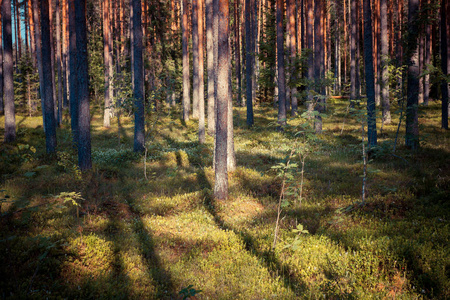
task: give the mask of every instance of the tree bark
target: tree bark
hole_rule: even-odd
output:
[[[253,86],[252,77],[254,64],[253,64],[252,41],[252,20],[251,16],[252,6],[252,0],[245,0],[245,34],[246,66],[246,93],[247,115],[247,126],[251,127],[254,123],[253,108],[252,94]]]
[[[356,1],[351,1],[350,10],[350,48],[350,99],[353,106],[354,101],[357,97],[356,86],[356,72],[357,74],[356,65],[356,38],[357,32],[356,25],[357,21],[356,16]]]
[[[104,111],[103,126],[109,129],[112,115],[112,77],[112,40],[111,33],[110,10],[109,11],[110,4],[110,0],[104,0],[103,3],[103,34],[104,50],[105,84],[105,102]]]
[[[79,129],[78,123],[79,121],[79,113],[77,93],[78,89],[77,70],[77,42],[75,12],[76,0],[68,0],[68,19],[69,41],[69,58],[68,56],[69,64],[69,98],[70,106],[71,126],[73,138],[74,145],[78,147]]]
[[[133,53],[134,61],[133,65],[134,83],[135,115],[134,145],[134,152],[140,152],[144,151],[145,144],[144,137],[145,133],[144,106],[144,75],[143,60],[142,23],[141,0],[132,0],[133,16],[133,26],[132,30],[133,38]]]
[[[56,126],[54,110],[53,84],[51,58],[51,48],[49,10],[49,0],[41,0],[40,2],[42,42],[42,72],[38,75],[43,78],[42,81],[45,84],[41,90],[41,97],[43,100],[43,110],[46,141],[46,150],[48,154],[55,152],[57,144],[56,139]]]
[[[62,12],[62,55],[63,89],[63,107],[66,108],[68,107],[68,99],[69,81],[68,83],[69,75],[68,50],[68,14],[67,16],[68,9],[68,5],[67,0],[62,0],[62,8],[61,6]]]
[[[204,33],[203,35],[204,28],[203,19],[204,13],[204,9],[203,0],[195,0],[198,1],[198,72],[198,102],[199,124],[199,143],[202,144],[205,142],[205,109],[204,86]]]
[[[278,129],[281,131],[286,124],[286,107],[285,100],[286,102],[285,77],[284,52],[283,22],[283,0],[277,0],[276,3],[277,4],[276,11],[276,20],[277,36],[276,40],[277,44],[278,80]]]
[[[387,5],[387,0],[381,0],[381,8],[380,12],[381,22],[381,81],[382,115],[382,122],[385,124],[390,124],[391,122],[390,106],[389,93],[389,75],[388,71],[389,57],[388,24]]]
[[[193,70],[192,68],[193,73],[192,78],[193,82],[192,107],[192,119],[199,119],[199,75],[200,71],[199,66],[199,29],[198,2],[202,0],[192,0],[192,12],[191,16],[192,24],[192,44],[193,66]]]
[[[291,41],[290,44],[291,69],[291,80],[293,84],[291,84],[291,106],[292,108],[291,113],[293,116],[296,115],[298,109],[297,90],[296,84],[297,78],[297,72],[296,57],[297,51],[296,28],[296,2],[293,0],[287,0],[291,2],[289,6],[290,11],[289,15],[290,31],[289,33]]]
[[[86,16],[86,0],[78,0],[75,11],[76,30],[77,62],[78,95],[79,127],[78,159],[78,163],[82,172],[92,168],[91,153],[90,121],[89,96],[89,83],[88,64],[87,41]]]
[[[237,82],[237,104],[238,106],[242,106],[242,94],[241,71],[240,40],[240,23],[239,4],[240,0],[234,0],[234,16],[235,22],[234,26],[235,38],[235,70]]]
[[[183,110],[183,121],[189,121],[190,105],[190,92],[189,69],[189,32],[188,9],[188,0],[182,0],[182,44],[183,66],[183,96],[182,100]]]
[[[364,51],[365,73],[366,82],[367,104],[367,111],[368,133],[368,144],[369,148],[377,145],[376,118],[375,93],[374,71],[373,62],[372,28],[371,5],[370,0],[363,0],[364,28]]]
[[[215,108],[214,104],[215,100],[214,93],[214,56],[213,33],[213,0],[206,0],[206,33],[207,55],[207,74],[208,78],[207,89],[208,120],[208,133],[213,136],[215,132]]]
[[[409,30],[408,38],[407,55],[408,59],[407,94],[406,123],[405,145],[415,151],[419,146],[418,108],[419,88],[419,64],[418,41],[418,34],[419,26],[418,28],[419,8],[419,0],[409,0],[408,9],[408,32]]]
[[[57,95],[55,81],[56,76],[55,75],[55,51],[54,47],[53,26],[54,28],[53,22],[53,18],[52,5],[51,0],[48,0],[49,8],[49,18],[50,40],[51,61],[51,65],[52,87],[52,97],[54,105],[53,104],[54,110],[54,114],[55,122],[57,122],[58,116]]]
[[[63,86],[62,73],[61,50],[61,31],[60,8],[60,1],[56,0],[56,40],[57,46],[56,55],[57,63],[58,85],[58,113],[57,124],[60,125],[62,120],[62,113],[63,91]]]
[[[229,94],[230,74],[229,39],[229,9],[228,0],[222,0],[218,2],[218,64],[217,75],[218,83],[216,107],[216,136],[215,159],[215,177],[214,198],[221,200],[228,198],[227,152],[227,146],[228,134],[227,130],[228,116],[228,107],[231,96]]]
[[[315,109],[319,114],[315,115],[314,123],[315,133],[322,133],[322,119],[319,112],[322,112],[322,100],[320,95],[322,94],[322,74],[321,70],[322,66],[322,57],[321,53],[322,49],[321,32],[322,27],[321,24],[321,4],[322,0],[314,0],[314,66],[314,78],[316,87],[316,91],[319,97],[316,101]]]
[[[4,53],[3,70],[3,85],[4,83],[3,91],[4,103],[5,125],[5,141],[7,144],[16,140],[16,130],[15,117],[14,96],[13,73],[13,56],[12,35],[11,12],[11,0],[3,0],[2,7],[2,16],[3,20],[2,24],[3,36],[3,49]]]

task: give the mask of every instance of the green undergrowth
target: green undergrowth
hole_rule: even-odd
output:
[[[94,114],[92,128],[94,169],[82,175],[77,166],[68,122],[58,129],[58,153],[53,156],[46,155],[41,119],[18,116],[18,141],[12,145],[1,144],[0,177],[1,224],[0,237],[0,297],[6,299],[41,298],[96,299],[182,299],[187,295],[196,299],[450,299],[450,206],[450,132],[439,129],[439,104],[421,108],[421,149],[413,153],[403,146],[403,127],[394,153],[393,149],[398,116],[379,133],[379,147],[372,150],[367,170],[366,203],[361,203],[363,165],[360,123],[354,115],[346,113],[347,104],[334,99],[324,120],[324,133],[314,137],[306,137],[304,127],[310,120],[299,117],[288,120],[290,126],[282,132],[276,130],[276,113],[271,107],[256,107],[255,126],[250,129],[246,126],[244,109],[235,108],[234,116],[237,169],[229,175],[229,200],[214,201],[213,138],[208,135],[204,146],[197,142],[197,121],[182,122],[164,110],[152,117],[149,125],[155,128],[147,144],[147,156],[133,154],[131,119],[123,118],[119,139],[117,122],[107,129],[101,126],[101,117]],[[285,193],[276,248],[272,249],[278,202],[282,191],[283,177],[277,176],[293,148],[304,154],[304,179],[301,185],[301,156],[293,155],[289,164],[296,164],[285,183]]]

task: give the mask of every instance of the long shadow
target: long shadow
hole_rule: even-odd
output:
[[[275,278],[278,276],[282,278],[284,285],[289,288],[298,296],[300,296],[307,291],[307,287],[306,283],[296,276],[292,275],[294,273],[288,265],[282,263],[275,255],[272,251],[260,251],[256,241],[251,235],[244,231],[237,230],[223,221],[217,213],[214,203],[214,200],[210,193],[205,192],[203,195],[204,199],[204,205],[208,212],[212,215],[217,226],[223,230],[231,231],[235,234],[240,237],[244,244],[247,251],[251,254],[258,258],[259,261],[263,262],[271,275]],[[201,185],[204,189],[202,190],[212,190],[212,187],[209,182],[203,169],[199,169],[198,174],[198,178]]]

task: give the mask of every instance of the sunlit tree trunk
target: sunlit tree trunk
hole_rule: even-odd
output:
[[[199,119],[199,143],[205,143],[205,108],[204,85],[204,33],[203,35],[204,27],[204,0],[198,0],[198,64],[199,68],[198,81],[199,101],[198,105]]]
[[[252,0],[245,0],[245,35],[246,67],[246,93],[247,115],[247,124],[250,128],[254,123],[252,93],[253,88],[253,84],[252,77],[254,64],[253,64],[252,41],[252,19],[251,14],[252,8]]]
[[[76,31],[77,61],[78,96],[79,126],[78,160],[79,167],[83,172],[92,168],[91,153],[90,119],[89,96],[89,83],[88,64],[87,41],[86,14],[86,0],[78,0],[75,11]]]
[[[277,37],[276,39],[277,49],[278,87],[278,120],[277,118],[278,125],[278,129],[281,131],[286,124],[286,106],[285,101],[286,95],[285,86],[286,88],[285,79],[284,49],[283,24],[283,0],[276,0],[276,19]]]
[[[316,91],[319,97],[316,102],[315,110],[320,113],[322,110],[322,101],[321,97],[322,91],[322,83],[321,85],[322,78],[322,74],[321,70],[322,66],[322,53],[321,55],[322,47],[322,39],[321,32],[322,28],[321,23],[321,16],[322,0],[314,0],[314,66],[314,77],[316,84]],[[315,133],[322,133],[322,119],[320,114],[316,114],[314,121]]]
[[[35,68],[36,65],[36,57],[35,46],[36,48],[35,39],[35,27],[33,15],[33,9],[31,0],[27,0],[28,12],[29,27],[30,33],[30,47],[31,51],[32,63]]]
[[[230,84],[230,69],[231,67],[229,53],[229,9],[228,0],[217,1],[218,7],[218,62],[217,77],[218,81],[217,85],[216,118],[216,136],[215,159],[215,176],[214,197],[219,200],[226,199],[228,196],[227,152],[228,128],[227,124],[228,120],[228,103],[231,99],[229,84]]]
[[[371,5],[370,0],[363,0],[364,28],[364,52],[365,74],[366,82],[367,104],[367,111],[368,133],[368,146],[373,147],[377,145],[376,118],[375,93],[374,71],[373,62],[372,28],[372,22]]]
[[[240,23],[239,4],[240,0],[234,0],[234,15],[235,21],[234,25],[235,39],[235,69],[237,81],[237,105],[241,106],[242,98],[242,90],[241,75],[241,71],[240,38]]]
[[[419,8],[419,0],[409,0],[408,7],[408,34],[407,55],[408,59],[407,94],[406,123],[405,145],[414,150],[419,147],[418,109],[419,83],[419,64],[418,41],[418,34],[419,26],[418,28]]]
[[[21,26],[21,20],[20,13],[19,2],[16,0],[14,0],[15,11],[16,29],[17,29],[16,36],[17,37],[16,42],[18,46],[18,55],[16,58],[16,62],[17,64],[20,60],[22,55],[22,36],[21,31],[22,33]]]
[[[133,53],[134,60],[133,64],[134,82],[135,116],[134,145],[134,152],[140,152],[144,151],[145,142],[144,139],[145,130],[144,117],[144,79],[143,56],[143,43],[142,38],[143,34],[142,27],[142,23],[141,0],[133,0],[131,1],[133,12],[133,25],[132,29],[133,41]]]
[[[60,125],[62,120],[62,116],[63,86],[62,74],[61,51],[61,31],[60,8],[60,1],[56,0],[56,42],[57,46],[56,53],[57,64],[58,84],[58,113],[57,124]]]
[[[47,153],[54,153],[56,150],[56,126],[54,110],[53,83],[54,84],[52,75],[51,54],[52,54],[51,47],[51,30],[49,16],[49,0],[40,0],[41,24],[42,42],[42,46],[41,50],[42,54],[42,72],[38,75],[43,78],[44,87],[41,90],[41,96],[43,103],[43,115],[45,120],[44,122],[46,141],[46,149]]]
[[[350,100],[353,102],[357,98],[356,83],[357,70],[356,67],[356,41],[357,31],[356,24],[357,26],[356,11],[356,1],[351,1],[350,10],[350,35],[349,33],[350,41]]]
[[[381,87],[382,109],[382,120],[384,124],[390,124],[391,122],[390,106],[389,91],[389,76],[388,72],[389,56],[388,25],[387,4],[387,0],[381,0],[381,8],[380,12],[381,22],[381,77]]]
[[[105,102],[103,124],[104,127],[108,128],[110,127],[112,112],[112,76],[111,72],[112,68],[112,40],[111,33],[110,10],[109,11],[110,4],[110,0],[106,0],[102,2],[103,8],[103,38],[104,50],[105,82]]]
[[[199,118],[199,75],[200,71],[199,66],[199,29],[198,2],[202,0],[192,0],[192,12],[191,16],[192,26],[192,44],[193,70],[192,68],[193,73],[192,77],[193,83],[192,88],[193,92],[192,97],[192,116],[195,120]]]
[[[2,23],[3,49],[4,53],[3,58],[3,95],[4,103],[5,125],[5,141],[7,144],[16,140],[16,130],[15,117],[14,96],[13,73],[13,56],[12,35],[11,12],[11,0],[3,0],[2,7],[2,17],[3,21]]]
[[[208,78],[207,85],[207,94],[208,116],[208,133],[212,136],[215,132],[215,108],[214,104],[215,100],[214,93],[214,56],[213,33],[213,0],[206,0],[206,36],[207,58],[207,74]]]
[[[183,66],[183,96],[182,100],[183,112],[183,121],[189,121],[190,105],[190,92],[189,69],[189,32],[188,9],[188,0],[181,0],[182,2],[182,44]]]
[[[290,46],[291,68],[291,81],[296,84],[297,79],[296,56],[297,52],[296,29],[296,11],[295,13],[296,7],[294,0],[290,0],[289,11],[290,9],[288,22],[290,23],[290,33],[289,31],[290,39]],[[291,108],[292,106],[291,114],[294,115],[297,113],[298,107],[297,95],[297,90],[296,86],[292,84],[291,93]]]
[[[68,8],[68,4],[67,0],[62,0],[61,4],[62,14],[62,59],[63,85],[63,106],[64,108],[68,107],[68,102],[69,84],[68,80],[69,76],[68,49],[68,14],[67,16]]]

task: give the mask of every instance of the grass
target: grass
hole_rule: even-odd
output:
[[[225,202],[213,199],[214,173],[212,168],[213,140],[209,135],[204,146],[197,143],[197,121],[181,122],[177,111],[161,111],[158,118],[152,116],[150,122],[157,122],[149,142],[145,180],[143,158],[132,152],[133,127],[131,119],[123,118],[119,142],[116,122],[108,129],[101,127],[101,116],[94,113],[92,120],[93,171],[83,174],[78,171],[68,122],[58,129],[58,153],[56,158],[46,155],[41,118],[17,116],[18,141],[11,145],[1,144],[0,177],[1,220],[0,243],[0,297],[7,299],[34,298],[90,298],[181,299],[190,288],[196,290],[192,299],[379,299],[450,299],[450,206],[450,132],[439,129],[439,103],[421,108],[421,149],[413,153],[403,146],[402,127],[396,153],[392,152],[398,117],[379,134],[379,146],[369,162],[366,205],[360,205],[362,175],[360,124],[354,115],[346,115],[345,100],[333,99],[324,122],[324,133],[311,140],[295,139],[294,134],[305,120],[298,118],[289,120],[290,128],[280,133],[275,128],[276,112],[270,107],[256,107],[255,126],[249,130],[245,123],[245,109],[234,109],[235,143],[238,169],[229,175],[230,197]],[[284,162],[292,148],[307,149],[302,202],[294,192],[286,196],[290,204],[283,208],[278,242],[275,250],[271,249],[281,182],[273,166]],[[300,171],[297,167],[288,181],[288,191],[298,191]],[[292,230],[300,224],[309,232],[300,234]],[[74,192],[80,192],[82,199],[72,199]],[[295,156],[292,163],[300,163]]]

